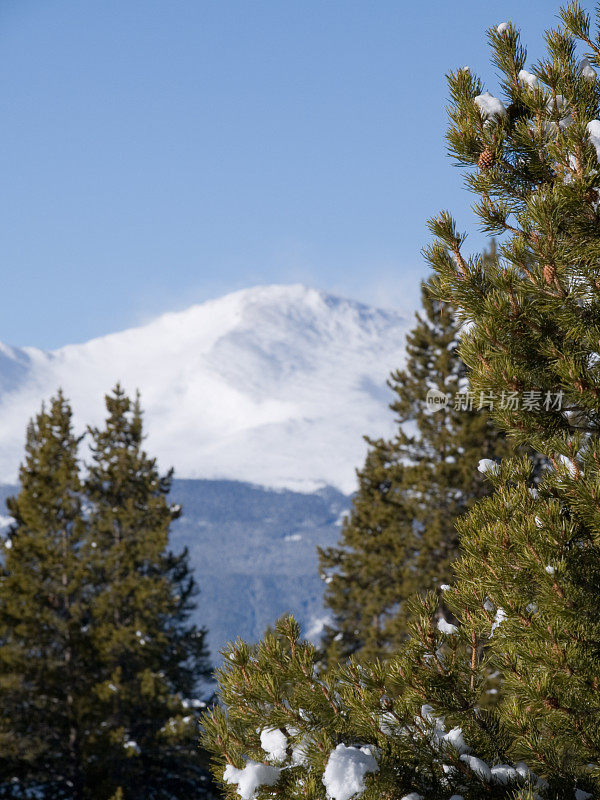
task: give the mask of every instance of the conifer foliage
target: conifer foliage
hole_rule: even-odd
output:
[[[89,619],[88,588],[85,584],[90,570],[84,554],[86,531],[82,510],[82,490],[78,473],[78,439],[73,435],[70,407],[60,393],[28,426],[25,460],[20,470],[21,493],[8,501],[8,509],[14,521],[3,544],[3,564],[0,585],[0,771],[3,785],[0,791],[7,793],[6,779],[14,777],[25,784],[42,776],[52,788],[51,796],[60,796],[69,784],[77,795],[84,781],[85,733],[89,718],[89,699],[95,679],[86,667],[89,656],[89,641],[84,631]]]
[[[518,394],[521,403],[493,411],[499,423],[522,441],[528,442],[546,455],[552,465],[534,503],[526,499],[527,471],[509,463],[502,467],[492,504],[477,509],[462,537],[469,551],[458,574],[463,577],[455,599],[481,618],[485,593],[500,610],[498,662],[505,676],[508,693],[503,719],[518,743],[519,753],[556,780],[555,792],[569,780],[587,780],[598,792],[600,743],[598,696],[593,687],[600,685],[599,637],[600,591],[599,423],[600,257],[599,215],[600,97],[597,71],[600,60],[600,39],[580,5],[572,4],[561,12],[563,26],[546,34],[548,55],[529,71],[525,69],[526,54],[513,25],[490,33],[494,61],[503,73],[504,102],[493,98],[464,70],[449,78],[453,100],[449,144],[457,161],[474,168],[477,150],[493,146],[496,157],[491,170],[472,169],[467,182],[480,197],[476,210],[486,230],[504,234],[499,265],[484,265],[463,255],[463,239],[449,214],[442,214],[430,224],[438,239],[427,254],[438,274],[438,292],[460,304],[463,314],[474,322],[461,353],[472,370],[473,385]],[[472,579],[478,571],[478,613]],[[501,539],[499,519],[511,520]],[[491,586],[488,572],[497,577]]]
[[[502,457],[510,451],[506,439],[493,427],[481,398],[469,396],[465,365],[457,355],[461,327],[451,306],[432,297],[430,285],[422,284],[423,314],[417,314],[417,323],[407,337],[407,362],[404,369],[394,372],[388,382],[396,397],[390,408],[396,414],[397,432],[392,440],[370,440],[365,466],[358,472],[359,486],[349,518],[344,525],[339,546],[320,551],[320,571],[326,581],[325,602],[335,617],[326,630],[324,642],[329,661],[358,652],[362,659],[390,657],[406,636],[409,616],[407,602],[414,593],[424,593],[449,581],[452,563],[459,554],[455,520],[490,489],[473,466],[482,458]],[[447,399],[446,405],[428,406],[425,398],[430,390]],[[494,261],[493,246],[485,257]]]
[[[379,662],[358,665],[353,660],[324,674],[318,671],[313,648],[299,639],[297,627],[289,620],[254,651],[236,642],[220,678],[225,708],[215,709],[207,727],[207,741],[217,756],[216,772],[229,795],[248,799],[254,793],[347,800],[361,794],[368,800],[391,796],[411,800],[482,800],[488,798],[587,800],[600,796],[600,358],[599,205],[600,97],[597,72],[600,65],[600,37],[579,5],[572,4],[561,12],[562,27],[546,34],[548,56],[528,70],[516,27],[508,22],[488,31],[494,63],[502,75],[502,99],[492,96],[466,68],[450,76],[450,147],[458,162],[470,169],[466,184],[478,194],[477,210],[487,232],[503,235],[497,265],[463,255],[464,238],[447,212],[430,224],[437,240],[426,252],[438,276],[435,293],[470,323],[459,348],[476,391],[489,391],[508,400],[494,408],[494,418],[522,442],[547,455],[548,466],[534,487],[531,462],[525,457],[479,463],[495,491],[475,504],[458,523],[462,554],[443,600],[453,619],[437,619],[437,595],[416,602],[408,640],[384,666]],[[487,710],[482,701],[495,671],[503,676],[502,698]]]
[[[93,798],[174,798],[206,793],[209,784],[197,745],[199,702],[194,699],[198,681],[209,672],[203,632],[188,621],[196,590],[185,551],[175,556],[169,549],[169,526],[181,511],[168,503],[171,475],[162,476],[142,448],[142,419],[139,401],[131,402],[119,387],[106,400],[108,414],[105,428],[91,430],[92,460],[83,481],[69,405],[60,393],[29,427],[19,495],[7,503],[14,522],[4,543],[4,561],[0,592],[0,797]]]
[[[108,413],[104,429],[91,429],[92,459],[84,486],[90,508],[88,521],[96,594],[91,612],[90,629],[98,678],[98,740],[103,754],[98,763],[97,785],[106,785],[106,797],[121,787],[126,798],[148,798],[158,791],[178,797],[197,790],[204,772],[197,755],[197,721],[181,703],[193,696],[199,679],[208,675],[209,670],[203,632],[189,622],[196,586],[189,567],[187,550],[175,556],[168,548],[169,526],[182,510],[167,503],[172,473],[161,477],[154,461],[142,449],[142,418],[139,399],[132,403],[119,386],[105,399]]]

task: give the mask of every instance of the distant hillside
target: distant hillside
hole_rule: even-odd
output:
[[[173,526],[172,546],[176,551],[187,545],[201,591],[198,600],[197,622],[208,628],[211,652],[214,662],[219,662],[218,652],[225,642],[239,637],[255,642],[279,616],[291,610],[301,622],[305,630],[317,637],[324,615],[322,604],[322,582],[318,576],[316,545],[329,546],[338,540],[343,513],[349,508],[350,499],[331,487],[307,494],[286,490],[269,490],[235,481],[176,480],[171,495],[172,501],[183,504],[184,514]],[[0,486],[0,516],[5,516],[5,498],[16,491],[16,487]]]

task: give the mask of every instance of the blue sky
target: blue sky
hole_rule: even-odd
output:
[[[520,26],[532,61],[541,55],[543,30],[553,23],[559,4],[545,0],[426,2],[390,0],[13,0],[0,0],[0,168],[1,342],[50,348],[114,331],[230,291],[258,284],[300,282],[381,305],[412,309],[418,304],[418,280],[427,273],[419,251],[428,240],[426,219],[442,208],[450,208],[478,245],[468,194],[445,152],[445,71],[466,64],[485,77],[492,92],[496,82],[487,62],[486,27],[510,19]]]

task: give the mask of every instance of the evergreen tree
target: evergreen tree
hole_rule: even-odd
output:
[[[0,796],[22,796],[21,791],[44,785],[44,797],[81,797],[85,779],[83,766],[87,753],[86,728],[89,721],[90,693],[93,682],[89,669],[90,644],[85,630],[89,615],[89,573],[82,549],[86,528],[83,516],[77,454],[78,440],[73,434],[70,408],[60,392],[27,428],[25,460],[20,469],[20,493],[6,502],[13,522],[3,543],[3,563],[0,584],[0,786]]]
[[[392,374],[389,385],[396,396],[390,407],[396,416],[397,432],[392,440],[370,440],[365,466],[358,472],[359,488],[337,547],[319,551],[321,573],[326,581],[325,604],[333,613],[333,621],[326,629],[324,643],[329,661],[358,652],[363,659],[390,657],[407,634],[408,600],[415,592],[423,593],[450,580],[451,566],[459,551],[455,527],[456,519],[490,489],[473,467],[481,457],[503,456],[510,450],[507,441],[492,427],[486,407],[478,399],[459,399],[467,390],[466,369],[457,352],[461,328],[450,305],[433,299],[429,285],[422,284],[423,314],[417,314],[417,324],[407,337],[407,367]],[[433,409],[425,404],[428,389],[448,399],[447,404]],[[486,258],[495,261],[493,244]]]
[[[442,214],[430,225],[438,238],[428,255],[439,275],[438,292],[460,304],[463,314],[474,322],[461,352],[471,370],[473,385],[520,396],[520,405],[502,405],[493,412],[499,423],[520,441],[529,442],[548,457],[551,467],[534,503],[526,498],[527,473],[520,465],[506,463],[497,479],[498,489],[490,505],[483,504],[465,523],[463,538],[467,549],[454,602],[469,610],[473,629],[483,624],[485,601],[496,607],[501,619],[494,659],[504,673],[507,696],[499,711],[519,753],[546,773],[555,793],[568,791],[569,782],[586,783],[596,794],[599,788],[600,710],[596,686],[600,686],[600,537],[600,520],[598,502],[600,425],[598,343],[600,335],[598,176],[600,93],[594,64],[600,64],[600,39],[580,5],[572,4],[561,12],[563,27],[546,34],[548,53],[530,72],[524,69],[527,55],[512,24],[490,32],[494,61],[503,73],[504,102],[483,93],[481,83],[463,70],[449,79],[453,99],[449,145],[458,161],[472,168],[468,184],[480,196],[476,210],[485,229],[504,234],[499,265],[486,265],[463,256],[463,239],[449,214]],[[578,41],[588,51],[583,62],[577,52]]]
[[[539,794],[547,785],[524,764],[510,763],[510,738],[495,711],[478,708],[477,698],[485,688],[485,674],[472,666],[471,644],[461,635],[444,633],[433,623],[438,597],[431,596],[420,610],[415,609],[412,636],[392,660],[358,663],[353,659],[336,665],[326,673],[319,672],[319,655],[314,646],[299,639],[298,625],[290,618],[283,621],[253,649],[239,641],[228,648],[222,669],[218,672],[222,705],[215,705],[205,723],[205,743],[215,754],[215,775],[231,800],[272,797],[344,800],[359,796],[366,800],[396,797],[400,800],[496,799],[573,798],[573,783],[568,794]]]
[[[526,56],[514,27],[507,23],[489,31],[495,65],[501,70],[506,103],[484,92],[481,83],[464,69],[449,77],[452,99],[449,143],[459,162],[472,168],[467,184],[481,196],[477,209],[488,231],[505,234],[498,265],[463,256],[463,239],[447,213],[431,223],[438,240],[427,253],[439,277],[436,292],[471,322],[459,352],[471,370],[473,388],[502,398],[492,414],[510,433],[548,456],[548,468],[536,487],[532,486],[532,468],[528,459],[482,460],[479,467],[492,481],[495,493],[479,501],[458,524],[463,554],[444,600],[455,622],[437,618],[438,597],[433,593],[416,605],[409,640],[388,663],[348,664],[319,675],[314,648],[299,640],[297,626],[290,620],[253,650],[238,642],[231,648],[220,679],[225,708],[216,708],[207,724],[207,741],[217,756],[216,772],[229,796],[297,796],[343,800],[361,793],[366,800],[397,795],[404,800],[510,798],[557,800],[589,800],[600,795],[600,415],[600,337],[597,134],[600,98],[594,65],[600,65],[600,40],[580,6],[573,4],[561,13],[564,28],[547,33],[548,56],[529,72],[524,70]],[[505,679],[503,698],[494,709],[481,708],[490,669],[500,669]],[[583,64],[576,56],[576,38],[589,50]]]
[[[206,778],[202,756],[197,747],[198,719],[192,701],[199,680],[209,674],[204,632],[188,621],[197,588],[189,567],[187,550],[176,556],[168,548],[169,526],[180,513],[180,508],[167,502],[172,473],[161,476],[154,461],[142,449],[142,416],[138,399],[132,403],[119,386],[105,399],[108,413],[105,428],[91,430],[93,458],[84,487],[90,503],[89,526],[96,593],[89,630],[95,649],[95,668],[98,675],[95,737],[99,755],[96,768],[88,767],[88,778],[96,787],[96,796],[108,797],[120,788],[125,799],[181,797],[200,791]]]
[[[198,681],[209,673],[203,633],[188,621],[196,591],[185,551],[176,556],[168,548],[169,525],[181,512],[167,501],[172,476],[160,476],[153,461],[143,452],[140,402],[131,403],[119,388],[107,400],[109,414],[105,430],[93,430],[93,462],[83,484],[79,476],[78,438],[73,435],[70,407],[61,393],[28,426],[25,459],[20,471],[21,492],[7,504],[14,521],[4,542],[0,590],[0,798],[42,797],[48,800],[108,800],[112,798],[173,798],[212,794],[203,752],[197,747],[199,709],[205,704],[195,699]]]

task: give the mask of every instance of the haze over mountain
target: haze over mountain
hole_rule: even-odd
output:
[[[158,456],[162,469],[173,465],[179,478],[225,479],[309,492],[330,484],[348,495],[355,487],[355,471],[365,453],[364,434],[387,435],[394,425],[387,404],[392,397],[384,385],[390,370],[404,364],[405,333],[412,322],[393,310],[382,310],[299,285],[276,285],[243,290],[177,313],[167,313],[145,325],[49,352],[30,347],[16,348],[0,345],[0,483],[14,483],[22,454],[26,422],[60,386],[73,404],[77,428],[102,422],[104,394],[119,380],[129,392],[141,391],[149,453]]]

